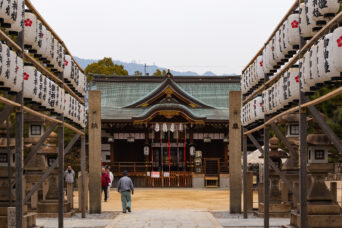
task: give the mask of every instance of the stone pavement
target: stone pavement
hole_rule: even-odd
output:
[[[138,210],[131,213],[118,215],[111,224],[106,227],[109,228],[172,228],[220,228],[222,227],[216,220],[211,213],[207,212],[200,211],[184,210]]]
[[[81,214],[77,214],[71,218],[64,218],[64,227],[67,228],[103,228],[105,227],[112,222],[115,217],[120,212],[104,212],[101,214],[86,214],[86,218],[82,219]],[[37,218],[37,226],[43,227],[46,228],[54,228],[58,227],[58,222],[57,218]]]
[[[246,228],[263,227],[264,220],[263,218],[259,218],[250,213],[248,215],[248,219],[244,219],[242,214],[229,214],[229,212],[222,212],[216,211],[218,212],[212,212],[212,213],[220,224],[224,227],[227,228]],[[290,218],[270,218],[270,227],[275,228],[281,227],[284,225],[289,225],[290,223]]]

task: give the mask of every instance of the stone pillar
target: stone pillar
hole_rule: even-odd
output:
[[[280,181],[280,185],[281,193],[282,201],[283,203],[287,203],[289,202],[288,195],[289,191],[287,185],[282,181]]]
[[[36,208],[37,210],[38,198],[38,191],[35,191],[31,197],[30,202],[31,200],[31,208],[35,210]]]
[[[16,208],[14,207],[8,207],[7,210],[7,227],[10,228],[16,228]]]
[[[252,211],[253,209],[253,172],[247,172],[247,211]]]
[[[81,172],[79,172],[78,177],[78,197],[79,207],[79,211],[81,211],[82,206],[82,202],[83,203],[81,198],[82,186],[81,179],[82,181],[82,176]],[[86,187],[84,192],[85,194],[85,207],[87,211],[88,209],[88,181],[89,183],[88,177],[88,173],[86,173],[85,178],[85,185]]]
[[[230,213],[241,213],[241,205],[242,183],[242,179],[241,156],[241,121],[240,117],[241,105],[241,91],[230,91],[229,94],[229,151],[230,155],[229,160],[230,166],[229,164],[230,182]]]
[[[70,204],[71,208],[74,208],[73,201],[73,184],[71,183],[67,183],[67,200]]]
[[[335,182],[330,182],[330,190],[332,197],[333,200],[336,201],[337,201],[337,183]]]
[[[294,191],[299,192],[299,183],[298,182],[294,182]],[[293,206],[296,207],[297,207],[298,202],[299,202],[297,198],[293,196]]]
[[[101,91],[89,91],[88,96],[89,96],[88,101],[88,113],[89,149],[89,181],[90,213],[101,213]]]

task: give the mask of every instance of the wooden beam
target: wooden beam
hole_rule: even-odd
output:
[[[57,125],[57,123],[52,123],[45,133],[43,135],[39,140],[32,148],[28,155],[26,157],[24,161],[24,166],[27,166],[28,164],[34,156],[38,151],[48,137],[50,136],[51,132],[53,132]]]
[[[313,106],[309,106],[308,109],[320,127],[329,138],[333,144],[340,154],[342,154],[342,145],[341,141],[337,135],[334,132],[321,115],[319,111]],[[305,100],[307,101],[310,99],[306,97],[305,96]]]
[[[58,162],[58,157],[54,162],[43,175],[26,196],[24,200],[25,204],[29,200],[35,191],[37,191],[40,186],[43,182],[57,166]],[[64,155],[66,155],[70,151],[72,147],[77,141],[81,135],[80,134],[76,134],[64,150]]]
[[[274,162],[270,159],[269,160],[270,165],[272,168],[276,173],[276,174],[280,176],[280,177],[283,181],[288,187],[291,192],[293,193],[297,200],[298,199],[299,201],[299,196],[297,192],[294,189],[290,182],[285,176],[279,169]],[[252,134],[247,134],[248,137],[261,153],[264,155],[264,151],[257,140],[255,138]],[[266,168],[265,166],[264,168]]]
[[[293,147],[289,141],[287,139],[282,133],[278,127],[273,123],[270,124],[271,127],[274,131],[276,135],[284,144],[289,150],[292,153],[298,155],[298,153]]]

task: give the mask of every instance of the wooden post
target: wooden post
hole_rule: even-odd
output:
[[[253,172],[247,172],[247,195],[246,193],[247,197],[247,210],[248,212],[252,212],[253,210]]]
[[[86,161],[85,140],[85,136],[81,136],[81,179],[81,191],[79,195],[81,196],[80,200],[79,201],[79,207],[81,208],[82,218],[84,218],[86,217],[86,213],[88,200],[88,183],[86,171]]]
[[[230,163],[229,167],[230,179],[230,213],[241,213],[241,202],[242,184],[241,161],[241,121],[240,117],[241,105],[241,91],[230,91],[229,94],[229,147],[230,157],[229,161]]]
[[[101,91],[89,91],[89,99],[88,104],[89,106],[88,111],[88,115],[89,143],[89,181],[90,203],[90,213],[101,213]]]

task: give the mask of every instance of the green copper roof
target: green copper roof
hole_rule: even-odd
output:
[[[154,90],[159,87],[164,80],[146,79],[147,77],[138,78],[137,81],[133,81],[132,76],[119,76],[109,76],[114,77],[109,80],[105,80],[100,77],[95,77],[95,81],[91,89],[101,91],[101,99],[102,119],[125,120],[130,119],[135,116],[143,115],[150,107],[144,108],[123,108],[141,99],[149,94]],[[203,82],[198,80],[199,77],[193,77],[188,80],[182,80],[177,77],[174,77],[175,82],[185,93],[189,94],[198,100],[214,108],[215,109],[205,108],[192,108],[191,111],[194,115],[198,116],[205,117],[209,120],[229,120],[229,91],[235,91],[240,90],[240,85],[237,80],[224,82],[223,78],[215,77],[211,80],[203,80]]]

